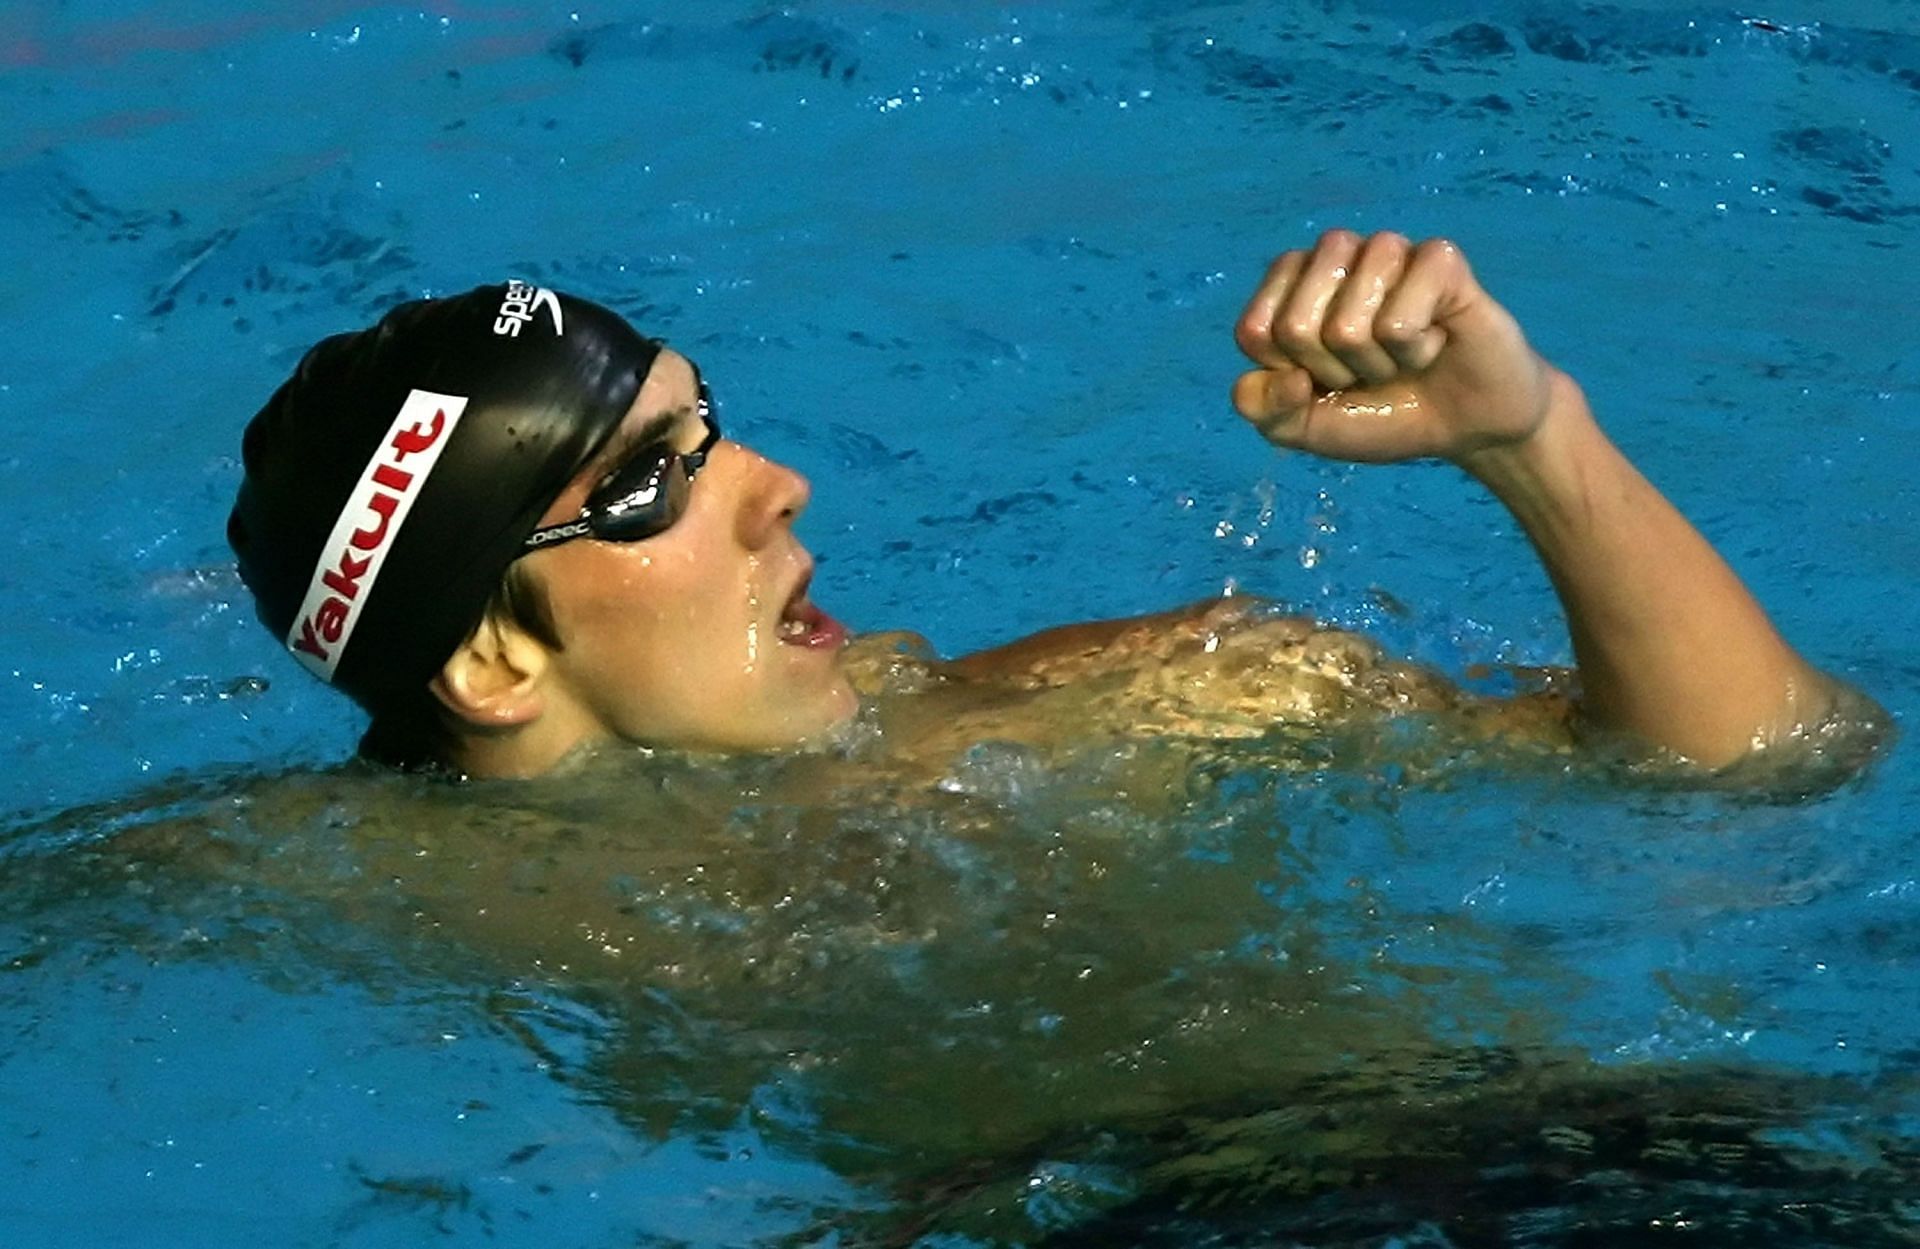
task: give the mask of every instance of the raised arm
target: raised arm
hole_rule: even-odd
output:
[[[1414,245],[1400,235],[1333,231],[1307,249],[1277,259],[1235,327],[1238,344],[1257,366],[1234,385],[1234,404],[1272,443],[1338,459],[1379,463],[1434,456],[1455,463],[1488,487],[1511,511],[1533,542],[1565,608],[1580,675],[1583,715],[1592,723],[1634,734],[1709,766],[1722,765],[1818,722],[1835,708],[1836,686],[1788,647],[1751,594],[1708,542],[1623,456],[1596,424],[1578,385],[1531,350],[1515,320],[1478,285],[1458,247],[1441,239]]]

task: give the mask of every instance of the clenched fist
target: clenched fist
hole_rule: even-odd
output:
[[[1326,232],[1311,250],[1289,251],[1274,262],[1236,324],[1236,342],[1257,367],[1236,380],[1234,406],[1274,444],[1341,460],[1384,462],[1434,456],[1465,464],[1477,452],[1523,443],[1541,424],[1549,407],[1552,369],[1528,344],[1515,320],[1478,285],[1460,249],[1444,239],[1414,244],[1399,234],[1383,232],[1364,239],[1348,230]]]

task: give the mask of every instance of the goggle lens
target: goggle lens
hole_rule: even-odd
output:
[[[617,542],[633,542],[652,537],[671,527],[685,512],[690,500],[691,481],[721,437],[713,398],[704,380],[698,380],[698,413],[707,431],[697,449],[684,453],[663,442],[641,446],[592,492],[577,519],[535,530],[526,540],[524,550],[538,550],[583,536]]]
[[[691,475],[687,465],[688,457],[665,447],[648,447],[629,459],[587,502],[593,536],[612,541],[638,541],[665,531],[684,513],[690,498]]]

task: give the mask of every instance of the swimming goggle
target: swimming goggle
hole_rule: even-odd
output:
[[[614,542],[634,542],[655,536],[672,526],[687,509],[691,482],[721,437],[713,398],[704,380],[699,380],[696,412],[708,432],[694,451],[681,453],[664,440],[643,446],[616,468],[589,496],[576,520],[537,529],[526,538],[522,553],[544,549],[582,536]]]

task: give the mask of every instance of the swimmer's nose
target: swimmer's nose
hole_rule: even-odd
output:
[[[738,517],[738,536],[748,549],[757,549],[767,544],[784,528],[790,526],[805,509],[811,498],[810,482],[800,473],[748,449],[735,446],[747,462],[741,467],[746,479],[743,501]]]

